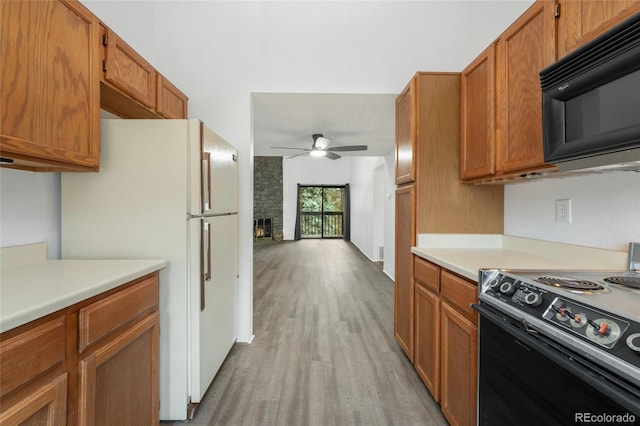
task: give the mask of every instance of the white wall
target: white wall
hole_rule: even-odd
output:
[[[615,250],[627,250],[629,241],[640,242],[640,173],[632,172],[612,172],[608,173],[550,179],[507,185],[505,189],[505,223],[504,228],[506,234]],[[555,202],[559,199],[571,199],[572,209],[572,224],[555,223]]]
[[[351,240],[370,260],[380,261],[376,246],[384,243],[384,211],[382,207],[384,195],[384,187],[379,175],[384,167],[384,157],[353,157],[351,161]],[[382,226],[382,232],[376,228]]]
[[[152,1],[147,2],[83,0],[84,4],[189,96],[189,116],[200,118],[240,150],[240,296],[239,340],[247,341],[252,338],[252,171],[251,92],[366,93],[378,94],[399,93],[417,70],[459,71],[530,5],[532,1],[358,1],[318,2]],[[27,234],[37,225],[32,217],[14,217],[7,225]],[[2,207],[20,202],[15,192],[1,195]],[[59,207],[47,206],[40,212],[59,221]],[[26,181],[19,184],[26,192],[30,184]],[[22,241],[40,239],[40,235]],[[48,177],[50,185],[56,180]]]
[[[6,169],[0,169],[0,246],[3,247],[42,242],[46,242],[48,249],[48,257],[55,259],[60,258],[60,173],[36,173],[18,170]]]
[[[286,240],[294,240],[294,235],[297,198],[297,184],[308,185],[342,185],[349,183],[350,175],[350,161],[346,157],[336,160],[319,159],[308,157],[297,157],[283,161],[283,238]]]

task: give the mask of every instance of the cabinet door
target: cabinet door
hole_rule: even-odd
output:
[[[156,71],[147,61],[121,39],[113,32],[113,31],[106,29],[106,41],[105,62],[103,66],[104,76],[105,81],[116,87],[148,108],[155,109],[156,97]]]
[[[130,327],[125,331],[80,361],[79,370],[79,394],[78,421],[79,425],[150,425],[159,423],[158,361],[159,345],[159,313],[155,312]]]
[[[62,426],[66,424],[67,392],[67,374],[65,373],[47,383],[41,386],[36,389],[23,399],[10,406],[0,413],[0,424],[6,426],[20,425],[25,426],[33,425]]]
[[[495,171],[495,44],[492,44],[466,68],[462,71],[461,78],[461,179],[470,179],[493,175]]]
[[[504,175],[514,171],[520,171],[544,166],[542,134],[542,116],[539,71],[555,61],[554,3],[552,1],[540,0],[531,7],[512,25],[500,37],[497,47],[497,80],[498,104],[497,125],[498,169]]]
[[[417,372],[436,402],[440,402],[440,302],[438,296],[420,285],[416,283],[415,288],[415,346],[414,365]]]
[[[640,0],[558,0],[559,5],[558,36],[558,58],[563,56],[601,34],[611,27],[640,11]]]
[[[395,280],[394,332],[397,340],[409,359],[413,361],[414,315],[414,288],[413,265],[413,256],[410,248],[415,245],[415,188],[413,184],[396,190],[396,224],[395,233],[396,237]]]
[[[97,18],[78,2],[56,1],[2,1],[0,5],[0,49],[3,53],[0,62],[0,145],[1,156],[14,159],[16,165],[26,168],[50,167],[60,169],[97,170],[99,162],[99,85],[98,50],[97,45],[99,34]]]
[[[395,184],[401,184],[415,181],[416,128],[415,105],[414,99],[415,95],[415,78],[413,78],[409,84],[399,96],[396,100],[396,167]]]
[[[477,326],[449,305],[443,302],[441,316],[441,409],[447,420],[452,425],[476,425],[477,366]]]
[[[158,113],[165,118],[172,119],[187,119],[187,106],[188,100],[186,96],[162,75],[158,74],[157,79],[157,98],[156,109]]]

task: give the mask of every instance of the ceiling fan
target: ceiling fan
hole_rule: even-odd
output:
[[[276,149],[292,149],[305,151],[286,158],[287,159],[294,158],[299,156],[308,155],[315,157],[325,157],[334,160],[341,158],[341,156],[335,152],[360,151],[365,151],[368,149],[367,145],[358,145],[340,146],[330,147],[331,139],[327,138],[322,134],[312,134],[313,141],[311,149],[302,148],[282,147],[270,147]]]

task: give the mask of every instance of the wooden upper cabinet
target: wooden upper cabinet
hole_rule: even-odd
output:
[[[109,29],[106,29],[103,38],[103,43],[106,47],[103,67],[104,75],[104,80],[121,90],[145,106],[152,109],[156,107],[156,91],[157,87],[156,82],[157,75],[155,69],[141,56],[113,32]]]
[[[415,105],[415,80],[413,78],[396,100],[396,166],[395,183],[399,185],[415,181],[416,175],[415,169],[416,135],[416,121],[414,115],[416,110]]]
[[[148,62],[110,29],[102,24],[101,29],[101,49],[103,61],[102,65],[100,102],[102,108],[123,118],[164,118],[187,119],[187,96],[162,75]]]
[[[0,65],[0,156],[13,160],[13,167],[31,170],[73,170],[96,171],[99,165],[99,67],[98,53],[99,25],[96,17],[77,1],[2,1],[0,5],[0,50],[3,56]]]
[[[168,80],[158,73],[157,78],[157,98],[156,109],[158,113],[165,118],[183,119],[187,119],[188,98]]]
[[[545,167],[543,151],[542,132],[542,100],[539,76],[539,71],[554,62],[556,57],[555,48],[554,2],[543,0],[535,3],[499,37],[497,48],[497,72],[496,76],[497,98],[497,126],[496,137],[498,172],[503,175],[513,172],[520,172]]]
[[[558,0],[559,9],[558,30],[558,59],[601,34],[610,28],[635,14],[640,12],[640,0]]]
[[[461,72],[461,160],[460,164],[461,176],[463,180],[493,175],[495,171],[495,58],[496,47],[493,43],[484,51],[468,66]]]

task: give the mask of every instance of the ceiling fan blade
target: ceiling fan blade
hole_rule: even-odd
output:
[[[330,151],[326,151],[326,153],[325,157],[331,159],[331,160],[335,160],[341,158],[341,156]]]
[[[290,156],[284,158],[286,159],[289,159],[301,156],[308,155],[308,153],[306,152],[303,152],[301,153]]]
[[[342,146],[330,147],[326,149],[329,151],[336,151],[340,152],[353,151],[365,151],[369,148],[368,147],[367,145],[352,145],[348,146]]]
[[[312,151],[309,149],[301,148],[289,147],[271,147],[269,148],[276,149],[288,149],[295,150]]]

